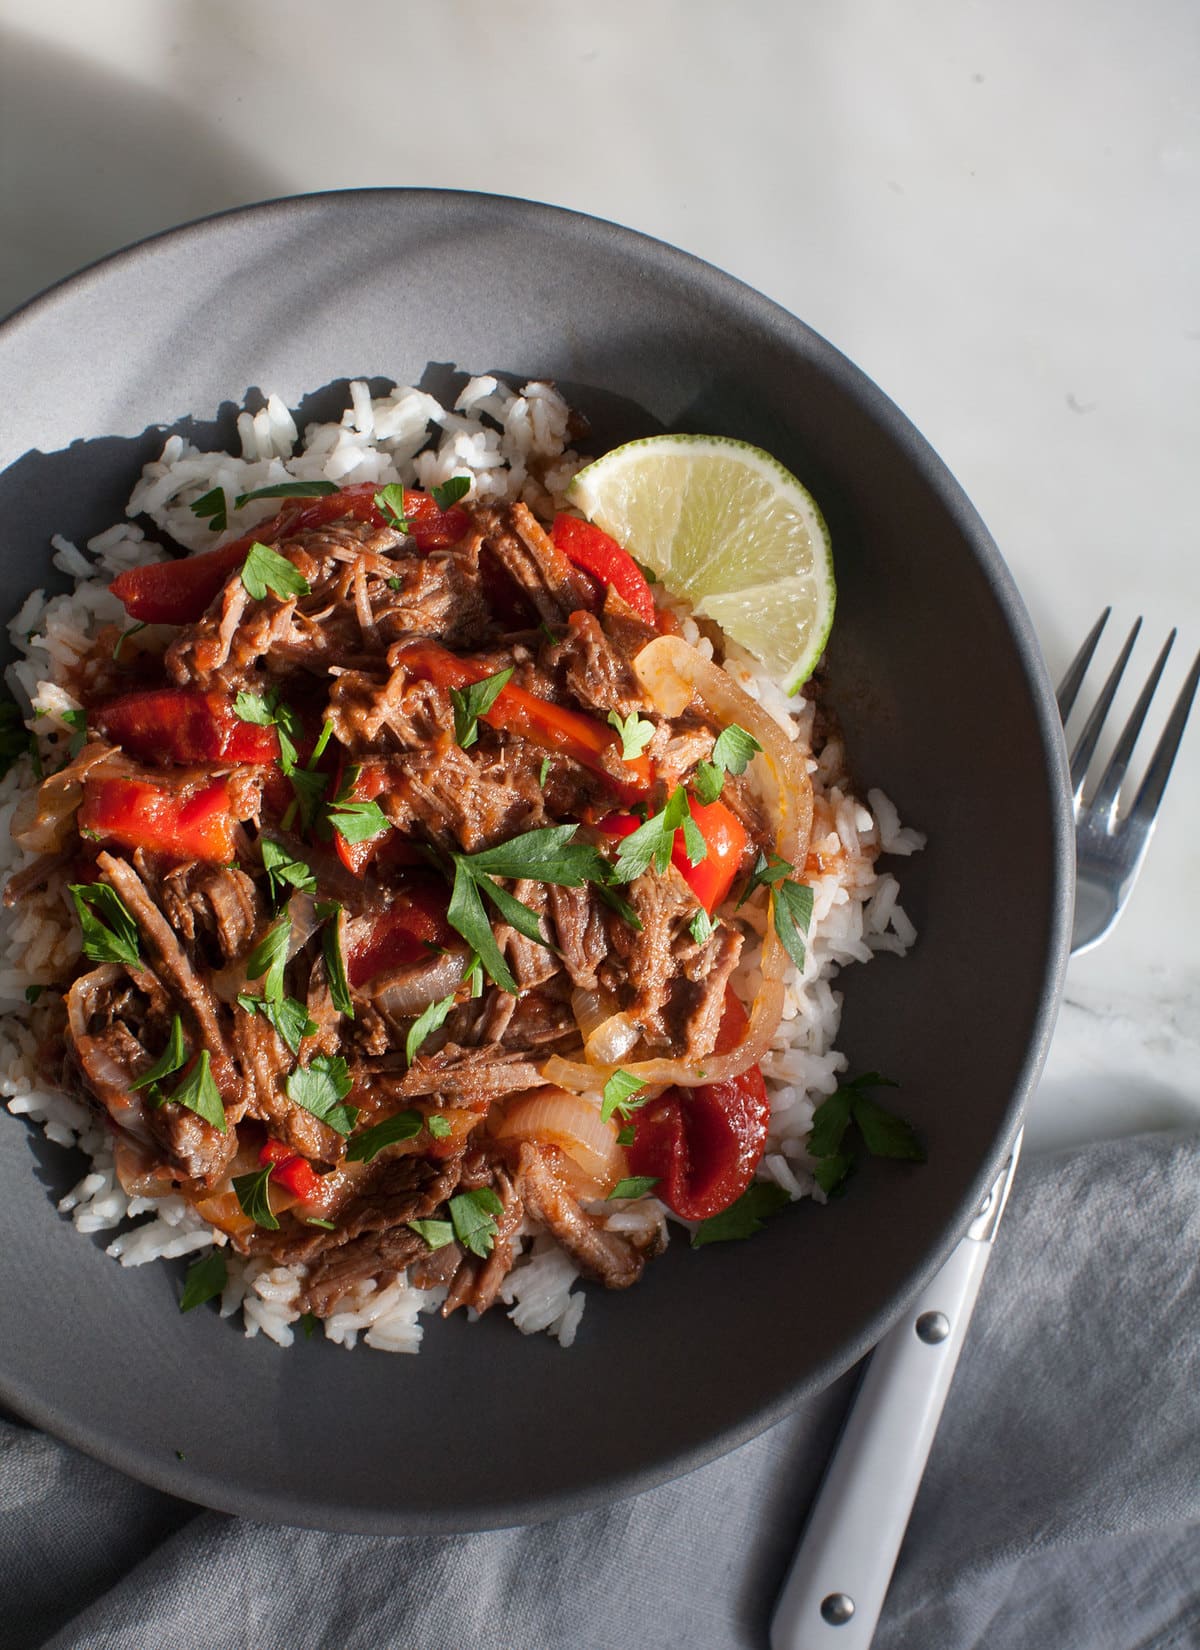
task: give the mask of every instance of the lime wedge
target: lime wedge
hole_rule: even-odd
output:
[[[654,572],[668,589],[689,599],[696,614],[710,618],[761,661],[790,694],[803,684],[820,658],[832,624],[836,594],[829,532],[815,501],[799,481],[765,451],[733,439],[695,435],[667,435],[627,443],[578,472],[568,488],[568,501]]]

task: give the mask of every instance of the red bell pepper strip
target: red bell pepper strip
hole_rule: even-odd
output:
[[[610,536],[594,525],[568,513],[555,516],[551,536],[558,549],[576,566],[613,588],[646,624],[655,625],[656,611],[649,583],[632,557]]]
[[[316,1174],[307,1159],[293,1152],[282,1140],[268,1139],[259,1152],[259,1165],[274,1164],[272,1180],[282,1186],[301,1201],[310,1201],[321,1189],[321,1177]]]
[[[495,728],[515,734],[542,748],[569,757],[601,776],[618,795],[629,802],[644,794],[652,782],[651,762],[643,755],[622,765],[629,775],[627,783],[613,776],[603,759],[619,741],[615,731],[594,718],[536,696],[510,682],[499,693],[490,709],[479,718]],[[460,690],[493,674],[486,665],[456,656],[434,642],[418,641],[403,647],[397,658],[413,676],[430,681],[441,687]]]
[[[301,504],[291,500],[280,513],[246,535],[214,551],[128,569],[113,579],[110,587],[133,619],[146,623],[186,624],[198,621],[232,574],[240,568],[254,542],[275,545],[296,533],[347,517],[383,526],[384,518],[374,503],[378,483],[358,484]],[[411,537],[422,552],[457,542],[470,526],[470,516],[457,506],[443,512],[430,495],[407,490],[403,498]]]
[[[635,1139],[627,1151],[630,1174],[656,1178],[653,1192],[684,1220],[707,1220],[729,1206],[747,1189],[765,1148],[770,1110],[761,1069],[756,1065],[731,1080],[687,1089],[671,1088],[634,1114]],[[746,1024],[745,1010],[732,992],[728,990],[715,1052],[724,1053],[743,1038]]]
[[[229,699],[219,692],[184,689],[156,689],[126,695],[100,707],[92,716],[101,731],[130,755],[185,764],[213,762],[265,763],[279,759],[279,743],[275,728],[248,723],[238,717]]]
[[[690,812],[706,844],[707,855],[694,865],[689,858],[682,829],[675,831],[671,861],[710,916],[728,895],[738,871],[749,839],[739,819],[719,800],[705,805],[689,794]],[[641,821],[628,814],[611,814],[599,822],[599,829],[612,838],[622,839],[637,829]]]
[[[351,985],[356,989],[380,973],[420,960],[428,962],[434,950],[458,939],[446,918],[449,894],[444,886],[414,881],[394,893],[391,903],[367,934],[350,946],[347,961],[347,973]]]
[[[227,783],[222,779],[188,795],[138,779],[99,775],[85,779],[84,796],[77,818],[80,829],[131,850],[143,848],[179,861],[192,859],[225,864],[235,858],[234,820]]]

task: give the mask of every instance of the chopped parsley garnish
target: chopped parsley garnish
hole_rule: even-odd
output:
[[[633,1144],[636,1137],[636,1127],[632,1124],[627,1124],[620,1129],[616,1137],[618,1145],[625,1147]]]
[[[454,1231],[451,1222],[432,1219],[418,1219],[407,1222],[410,1228],[423,1238],[431,1250],[436,1250],[454,1241]]]
[[[228,1281],[228,1271],[225,1257],[221,1250],[214,1247],[207,1255],[196,1261],[189,1267],[179,1305],[180,1312],[188,1312],[208,1301],[223,1291]]]
[[[121,632],[114,645],[112,652],[113,662],[119,663],[124,643],[131,637],[147,627],[146,621],[138,621]]]
[[[318,1025],[309,1018],[305,1005],[296,999],[286,996],[277,1001],[240,993],[236,1001],[248,1013],[257,1013],[268,1022],[281,1038],[294,1056],[298,1055],[302,1041],[318,1031]]]
[[[276,1231],[279,1227],[279,1222],[270,1208],[269,1193],[269,1184],[274,1167],[274,1163],[269,1163],[259,1170],[233,1178],[232,1185],[243,1213],[261,1227]]]
[[[551,766],[551,759],[547,756],[543,758],[539,771],[539,788],[544,789]]]
[[[644,1105],[647,1097],[635,1098],[646,1086],[645,1082],[618,1067],[605,1082],[602,1093],[601,1121],[607,1122],[615,1113],[625,1122],[631,1113]]]
[[[467,494],[471,485],[471,478],[466,475],[454,475],[445,482],[430,489],[434,501],[442,511],[446,511]]]
[[[815,1110],[807,1146],[808,1155],[815,1160],[814,1177],[828,1196],[840,1195],[857,1161],[853,1135],[846,1141],[852,1125],[869,1155],[924,1163],[925,1152],[912,1126],[874,1101],[865,1091],[877,1087],[898,1087],[895,1082],[871,1071],[857,1078],[846,1081]]]
[[[813,910],[813,891],[811,886],[785,879],[777,882],[772,891],[772,909],[775,931],[786,951],[798,968],[804,968],[806,949],[805,942]]]
[[[653,815],[619,843],[612,879],[618,882],[630,882],[646,872],[652,864],[658,873],[665,873],[670,863],[676,831],[682,828],[686,855],[693,866],[706,857],[707,849],[704,839],[691,815],[687,794],[681,786],[671,794],[661,812]]]
[[[265,544],[255,542],[251,546],[240,573],[241,580],[249,595],[255,600],[263,600],[269,591],[281,600],[310,594],[310,585],[290,561]]]
[[[634,1176],[620,1179],[607,1196],[607,1200],[618,1200],[639,1198],[647,1194],[659,1182],[659,1177],[647,1176]]]
[[[305,1339],[310,1339],[315,1332],[318,1321],[314,1313],[310,1311],[303,1314],[300,1321]],[[326,1226],[330,1229],[334,1229],[331,1223],[311,1221],[305,1224]]]
[[[138,969],[141,965],[136,923],[116,892],[105,884],[69,885],[83,933],[83,952],[91,960],[99,962],[119,962]]]
[[[463,1247],[480,1258],[486,1258],[491,1252],[498,1229],[494,1217],[503,1214],[504,1206],[495,1191],[489,1187],[483,1187],[453,1196],[449,1201],[449,1208],[454,1234]]]
[[[343,1136],[349,1136],[359,1115],[357,1108],[340,1104],[353,1087],[345,1059],[341,1056],[331,1056],[319,1053],[314,1056],[307,1066],[298,1067],[289,1074],[285,1087],[288,1098]]]
[[[234,709],[239,719],[255,725],[274,727],[279,742],[281,771],[287,776],[291,775],[298,761],[298,742],[303,736],[303,726],[298,713],[280,699],[280,691],[276,686],[265,695],[242,691],[235,696]]]
[[[421,1113],[413,1108],[395,1114],[365,1129],[349,1142],[346,1153],[347,1160],[369,1163],[382,1151],[392,1144],[413,1138],[422,1131],[424,1120]]]
[[[621,740],[623,761],[630,762],[638,759],[652,740],[656,731],[653,723],[640,717],[635,710],[623,719],[615,709],[608,713],[607,721],[617,732]]]
[[[441,1026],[454,1006],[455,994],[451,994],[428,1005],[414,1022],[407,1035],[405,1046],[406,1059],[411,1066],[421,1045],[431,1034]]]
[[[696,1248],[712,1243],[746,1239],[761,1229],[766,1219],[781,1211],[791,1201],[789,1193],[781,1186],[768,1182],[753,1182],[734,1203],[716,1215],[700,1222],[691,1239],[691,1247]]]
[[[724,784],[724,771],[712,762],[702,761],[697,765],[692,777],[692,786],[699,801],[705,805],[710,805],[719,798]]]
[[[345,841],[351,844],[358,844],[375,839],[391,829],[390,822],[375,800],[333,803],[326,812],[331,825]]]
[[[761,850],[757,856],[749,877],[737,903],[739,909],[760,886],[772,886],[791,874],[794,868],[789,862],[774,854],[769,858]]]
[[[135,1090],[155,1084],[176,1071],[182,1069],[188,1060],[188,1054],[185,1046],[180,1016],[176,1013],[173,1017],[167,1045],[162,1055],[149,1067],[145,1073],[129,1086]]]
[[[273,900],[279,901],[287,897],[288,888],[312,895],[318,890],[315,876],[308,864],[292,855],[279,844],[268,838],[262,838],[259,843],[264,868],[267,873],[269,890]]]
[[[340,490],[337,484],[327,480],[310,480],[278,483],[237,495],[233,508],[240,509],[249,502],[262,499],[329,496]]]
[[[249,979],[264,978],[263,995],[268,1001],[277,1002],[284,997],[284,977],[291,938],[291,920],[286,917],[267,931],[246,960],[246,972]]]
[[[398,592],[404,590],[404,581],[401,577],[393,576],[386,580],[388,587],[394,591]]]
[[[481,889],[508,923],[529,939],[545,944],[536,914],[492,880],[496,877],[518,880],[524,878],[574,887],[605,879],[606,863],[596,848],[571,841],[579,827],[575,823],[536,829],[471,855],[453,854],[454,878],[447,919],[467,941],[494,982],[504,990],[516,995],[518,986],[496,942],[481,895]]]
[[[591,883],[593,890],[601,900],[617,913],[635,932],[643,932],[643,925],[632,905],[613,888],[604,883]]]
[[[499,694],[514,674],[511,666],[478,682],[472,683],[464,689],[451,689],[456,741],[461,749],[468,750],[478,739],[478,720],[490,710]]]
[[[316,908],[316,915],[327,923],[322,934],[322,949],[331,999],[336,1010],[351,1019],[356,1017],[348,980],[341,935],[342,924],[341,920],[342,906],[337,902],[321,902]]]
[[[294,799],[283,819],[283,829],[290,829],[295,811],[299,811],[302,828],[307,830],[313,825],[330,780],[330,775],[295,766],[287,776],[294,792]]]
[[[446,1138],[452,1133],[452,1128],[448,1119],[437,1113],[430,1113],[426,1120],[426,1125],[431,1136],[439,1139]]]
[[[61,713],[61,721],[72,729],[67,751],[67,760],[72,761],[80,754],[87,740],[87,714],[83,709],[69,709]]]
[[[208,519],[210,532],[224,532],[228,525],[228,508],[226,494],[222,487],[216,486],[191,503],[189,508],[200,519]]]
[[[409,520],[405,513],[404,489],[402,485],[394,483],[386,486],[374,495],[374,503],[387,524],[404,535],[409,531]]]
[[[332,1221],[327,1220],[314,1217],[304,1217],[304,1224],[330,1231],[336,1230],[336,1224]]]
[[[744,773],[751,758],[762,751],[761,745],[749,732],[734,722],[725,728],[715,742],[711,759],[713,764],[719,768],[737,775]]]
[[[712,935],[714,925],[705,909],[701,906],[695,914],[689,926],[689,931],[697,945],[704,945]]]
[[[172,1094],[159,1096],[158,1104],[170,1102],[180,1105],[193,1112],[221,1133],[226,1133],[227,1127],[221,1095],[211,1071],[209,1050],[201,1049],[194,1066]]]
[[[36,1003],[46,988],[40,984],[33,984],[25,988],[25,1000],[31,1005]]]

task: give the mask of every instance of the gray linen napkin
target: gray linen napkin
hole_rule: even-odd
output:
[[[1082,1152],[1027,1161],[1021,1170],[876,1639],[877,1650],[1163,1650],[1200,1645],[1200,1309],[1200,1138],[1175,1134],[1097,1145]],[[142,1487],[17,1423],[0,1420],[0,1644],[11,1650],[597,1650],[765,1650],[771,1605],[853,1385],[851,1376],[751,1444],[679,1481],[607,1509],[539,1527],[462,1537],[409,1539],[336,1536],[263,1525],[196,1510]]]

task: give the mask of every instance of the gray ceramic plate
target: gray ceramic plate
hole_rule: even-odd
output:
[[[51,290],[0,328],[0,609],[8,615],[47,574],[50,533],[84,539],[117,518],[141,464],[159,450],[164,425],[225,437],[245,392],[274,390],[309,416],[339,405],[337,383],[359,375],[445,388],[453,369],[553,378],[593,421],[595,449],[658,430],[722,433],[763,445],[810,485],[832,526],[841,596],[829,670],[856,769],[931,837],[927,852],[902,866],[904,903],[921,931],[914,954],[848,972],[842,1043],[856,1069],[881,1069],[903,1081],[902,1105],[928,1142],[928,1165],[871,1164],[836,1206],[797,1205],[747,1244],[670,1251],[629,1294],[591,1291],[575,1349],[519,1335],[505,1319],[431,1321],[418,1359],[341,1350],[318,1339],[285,1352],[204,1310],[180,1317],[177,1267],[122,1271],[53,1208],[77,1175],[81,1163],[0,1110],[0,1400],[32,1421],[155,1486],[223,1509],[295,1523],[376,1531],[455,1530],[535,1520],[636,1490],[695,1466],[757,1433],[859,1358],[948,1251],[1002,1155],[1047,1046],[1068,942],[1072,851],[1058,723],[1032,630],[1001,559],[965,497],[921,437],[865,377],[799,321],[727,276],[677,251],[606,223],[515,200],[441,192],[377,191],[290,199],[199,223],[136,247]]]

